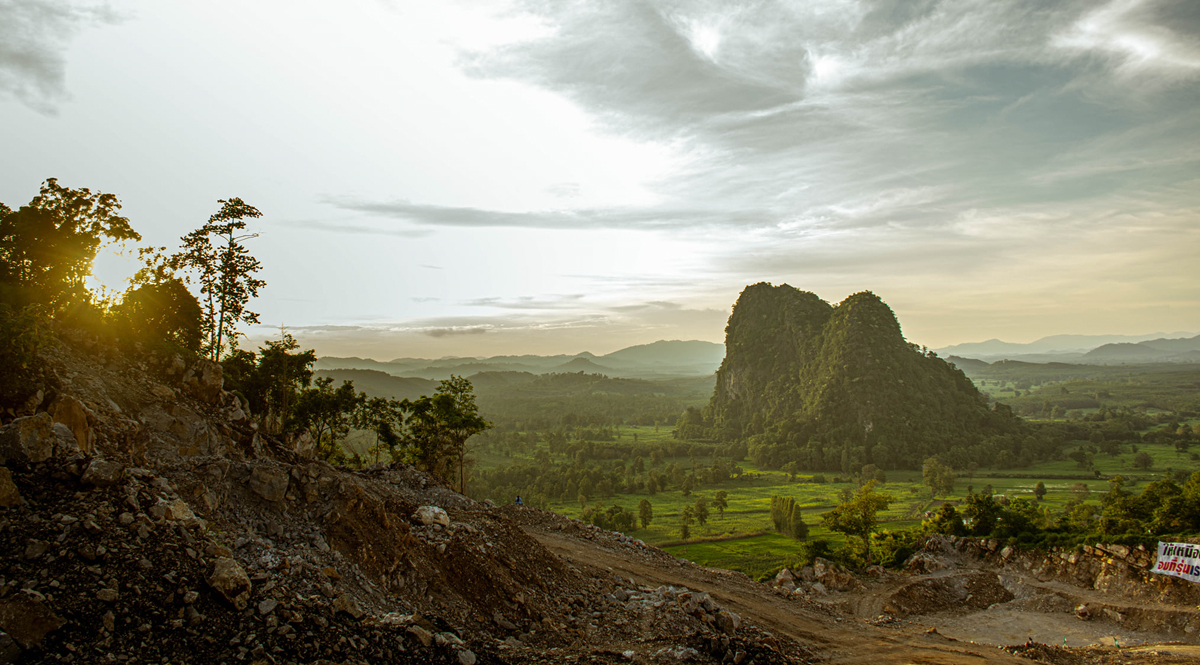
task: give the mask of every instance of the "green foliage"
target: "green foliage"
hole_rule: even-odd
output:
[[[1023,435],[1023,426],[1004,408],[989,409],[983,397],[962,372],[905,341],[891,309],[870,292],[855,293],[834,308],[814,295],[783,285],[776,287],[763,283],[747,287],[737,301],[727,327],[726,354],[709,407],[702,414],[713,439],[748,442],[751,457],[759,467],[774,469],[795,462],[797,469],[854,471],[872,463],[879,469],[914,468],[933,454],[945,454],[951,463],[964,466],[970,462],[991,463],[999,447],[988,438]]]
[[[361,399],[350,382],[343,382],[341,386],[334,388],[332,378],[317,378],[311,387],[300,390],[292,416],[294,425],[307,430],[316,443],[319,456],[327,461],[336,462],[344,461],[344,452],[338,443],[350,430],[352,416]]]
[[[117,335],[123,340],[166,352],[175,352],[187,357],[193,357],[200,352],[203,314],[196,298],[178,278],[168,277],[161,281],[133,286],[126,292],[122,301],[113,307],[112,314]]]
[[[479,415],[471,382],[464,378],[452,375],[450,379],[442,381],[433,396],[424,396],[406,405],[409,412],[407,419],[408,432],[405,442],[405,455],[407,460],[426,470],[448,480],[451,476],[451,469],[455,459],[459,462],[460,490],[465,491],[465,443],[468,438],[491,427],[490,423]]]
[[[799,569],[814,563],[817,558],[822,558],[827,559],[831,558],[832,552],[829,541],[822,539],[815,539],[800,543],[796,549],[796,554],[787,560],[787,567],[794,569]]]
[[[925,485],[930,487],[932,498],[949,495],[953,490],[956,478],[953,469],[935,457],[931,457],[925,460],[923,467],[923,480]]]
[[[966,498],[963,505],[963,513],[967,527],[968,535],[985,537],[992,534],[1000,520],[1001,506],[990,492],[984,493],[971,493]]]
[[[728,493],[724,490],[718,490],[715,494],[712,504],[718,511],[720,516],[724,517],[724,511],[728,506]]]
[[[291,334],[284,332],[280,340],[268,341],[256,353],[235,348],[222,362],[226,388],[237,392],[247,399],[251,412],[265,432],[279,434],[289,425],[305,429],[304,419],[294,417],[294,411],[302,390],[311,386],[316,355],[313,349],[300,351],[300,345]],[[314,406],[311,397],[309,407]]]
[[[861,538],[866,550],[866,561],[869,566],[871,560],[869,542],[870,535],[878,525],[878,512],[886,508],[893,499],[890,495],[876,493],[874,489],[876,485],[875,481],[871,481],[861,487],[855,495],[823,515],[823,524],[833,531]]]
[[[220,361],[227,345],[235,348],[238,335],[236,328],[239,323],[259,323],[258,314],[246,309],[250,299],[257,296],[259,289],[266,285],[263,280],[252,276],[261,269],[261,264],[240,241],[258,234],[238,234],[246,229],[245,219],[262,217],[261,212],[237,198],[227,200],[220,200],[222,208],[208,219],[207,223],[182,238],[184,248],[173,258],[176,265],[193,272],[201,287],[201,297],[204,314],[204,335],[203,348],[206,354],[214,360]]]
[[[922,522],[922,530],[927,533],[960,536],[966,535],[967,531],[962,518],[954,506],[949,502],[943,503],[936,515]]]
[[[689,505],[684,507],[680,514],[680,535],[681,539],[686,541],[691,537],[690,528],[695,516],[694,507]]]
[[[354,427],[374,433],[375,437],[375,444],[369,452],[373,452],[377,463],[382,452],[386,451],[391,459],[399,458],[401,441],[399,433],[403,428],[406,404],[385,398],[364,396],[359,402],[353,421]]]
[[[776,531],[798,540],[804,540],[808,535],[808,526],[803,520],[802,512],[794,497],[771,496],[770,515],[771,521]]]
[[[701,497],[695,501],[693,508],[695,516],[699,525],[704,527],[706,524],[709,516],[708,499]]]
[[[635,515],[630,511],[618,505],[614,505],[606,509],[602,501],[593,507],[586,508],[579,519],[585,522],[607,530],[625,533],[634,531],[637,527]]]
[[[650,526],[654,517],[652,504],[646,499],[639,500],[638,509],[638,517],[642,528],[646,528]]]
[[[872,535],[871,542],[871,549],[875,554],[875,559],[878,565],[895,568],[900,566],[917,551],[923,540],[923,534],[918,530],[904,530],[900,531],[884,530]]]

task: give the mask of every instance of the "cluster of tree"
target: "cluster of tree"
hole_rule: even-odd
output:
[[[786,497],[772,496],[770,506],[770,517],[775,530],[780,533],[799,540],[805,540],[808,535],[808,526],[803,520],[802,512],[793,497]]]
[[[1069,544],[1099,540],[1141,542],[1172,536],[1193,534],[1200,529],[1200,471],[1192,474],[1167,472],[1160,478],[1147,484],[1139,494],[1126,489],[1127,482],[1121,475],[1110,479],[1110,490],[1102,497],[1100,506],[1085,502],[1089,494],[1087,487],[1080,483],[1069,488],[1072,497],[1061,512],[1054,512],[1041,505],[1040,500],[1010,499],[995,496],[988,492],[972,493],[958,506],[947,503],[922,526],[926,532],[951,535],[999,538],[1027,544]]]
[[[672,424],[680,412],[697,399],[693,394],[679,391],[672,383],[633,379],[611,378],[601,374],[555,373],[537,375],[521,372],[482,372],[472,376],[478,391],[481,411],[495,423],[498,431],[516,431],[544,433],[558,429],[592,432],[592,440],[620,440],[636,438],[637,431],[621,431],[650,427],[657,431],[660,425]]]
[[[35,349],[57,331],[78,331],[106,344],[147,351],[162,350],[191,357],[203,354],[217,360],[237,336],[237,324],[257,322],[257,315],[245,307],[265,283],[253,276],[261,268],[241,243],[246,219],[262,216],[259,211],[236,198],[219,201],[222,208],[201,227],[183,237],[181,250],[168,254],[165,247],[138,247],[143,264],[123,294],[95,293],[88,288],[94,259],[104,244],[141,241],[127,217],[120,215],[121,202],[111,194],[64,187],[52,178],[45,181],[36,197],[16,211],[0,202],[0,346],[15,356],[4,359],[8,378],[0,389],[1,406],[11,408],[38,388],[40,367]],[[199,298],[188,289],[190,283],[199,288]]]
[[[614,505],[606,508],[604,502],[598,502],[596,505],[586,508],[580,516],[580,520],[606,530],[628,533],[634,531],[638,528],[638,517],[632,512],[618,505]],[[645,502],[648,510],[645,514],[647,519],[642,521],[644,527],[652,518],[652,508],[649,508],[649,503]]]
[[[598,461],[577,451],[572,455],[569,448],[556,455],[544,446],[535,448],[533,463],[523,462],[478,470],[470,485],[472,496],[504,502],[515,496],[527,497],[529,504],[545,508],[551,501],[578,502],[582,508],[598,498],[610,498],[618,494],[642,494],[653,496],[664,490],[677,489],[686,497],[703,487],[715,487],[740,477],[743,470],[730,460],[714,457],[708,464],[702,464],[696,455],[688,455],[688,462],[668,462],[662,445],[639,450],[650,453],[648,458],[641,455]],[[471,445],[477,450],[480,445],[475,439]],[[561,462],[555,463],[560,454]]]
[[[370,396],[356,391],[351,381],[344,381],[336,388],[331,377],[313,377],[314,350],[302,350],[294,337],[285,333],[280,340],[267,342],[257,353],[235,348],[222,362],[228,388],[245,398],[261,429],[270,435],[304,431],[310,435],[321,458],[334,462],[349,461],[341,443],[352,429],[374,433],[376,442],[372,449],[377,461],[385,451],[391,460],[408,462],[448,480],[452,479],[456,462],[459,488],[466,485],[466,440],[491,426],[479,413],[471,383],[466,379],[454,375],[440,383],[433,394],[413,400],[396,400]]]
[[[937,457],[931,457],[926,460],[923,466],[923,483],[930,488],[932,498],[949,495],[953,490],[957,478],[952,467],[943,463]]]

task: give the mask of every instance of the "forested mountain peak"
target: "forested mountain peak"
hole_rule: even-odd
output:
[[[969,457],[967,448],[980,445],[988,435],[1016,429],[1018,422],[1005,412],[994,413],[964,374],[935,355],[906,342],[894,313],[878,296],[866,290],[852,295],[834,307],[812,293],[786,285],[760,283],[746,287],[738,299],[726,329],[726,356],[718,373],[714,394],[705,416],[716,438],[748,441],[756,461],[772,467],[795,461],[803,468],[853,470],[870,463],[886,468],[919,466],[924,457],[959,447],[958,457]]]

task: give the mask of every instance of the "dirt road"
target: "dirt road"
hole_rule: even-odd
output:
[[[958,665],[966,663],[1030,663],[993,646],[956,641],[936,633],[926,633],[921,626],[906,624],[896,628],[875,626],[860,619],[840,616],[819,604],[792,597],[784,597],[738,573],[701,567],[667,557],[631,558],[619,550],[607,548],[592,541],[533,525],[525,525],[524,529],[552,552],[582,569],[593,569],[597,575],[618,574],[646,586],[671,585],[708,592],[723,605],[778,636],[784,645],[791,642],[806,648],[827,662],[851,665],[878,665],[882,663],[920,663],[932,665]]]

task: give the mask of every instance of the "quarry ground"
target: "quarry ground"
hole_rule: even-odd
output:
[[[670,585],[701,590],[751,622],[785,640],[804,645],[822,662],[851,664],[882,663],[988,663],[997,662],[1098,663],[1200,663],[1200,646],[1171,642],[1181,637],[1161,632],[1126,629],[1105,620],[1083,620],[1073,611],[1080,603],[1114,603],[1111,596],[1057,581],[1043,581],[1032,575],[997,571],[988,562],[965,556],[954,557],[953,566],[928,575],[887,575],[882,579],[861,578],[857,589],[818,597],[784,592],[737,573],[698,566],[685,561],[667,558],[629,558],[597,532],[572,528],[531,511],[512,509],[508,513],[551,552],[596,575],[621,575],[647,586]],[[999,587],[1014,587],[1020,596],[973,611],[965,610],[952,593],[931,594],[924,606],[907,608],[921,613],[890,613],[887,604],[893,595],[922,580],[957,579],[967,576],[995,577]],[[1165,605],[1162,609],[1173,612],[1179,608]],[[987,599],[1002,601],[1006,596]]]

